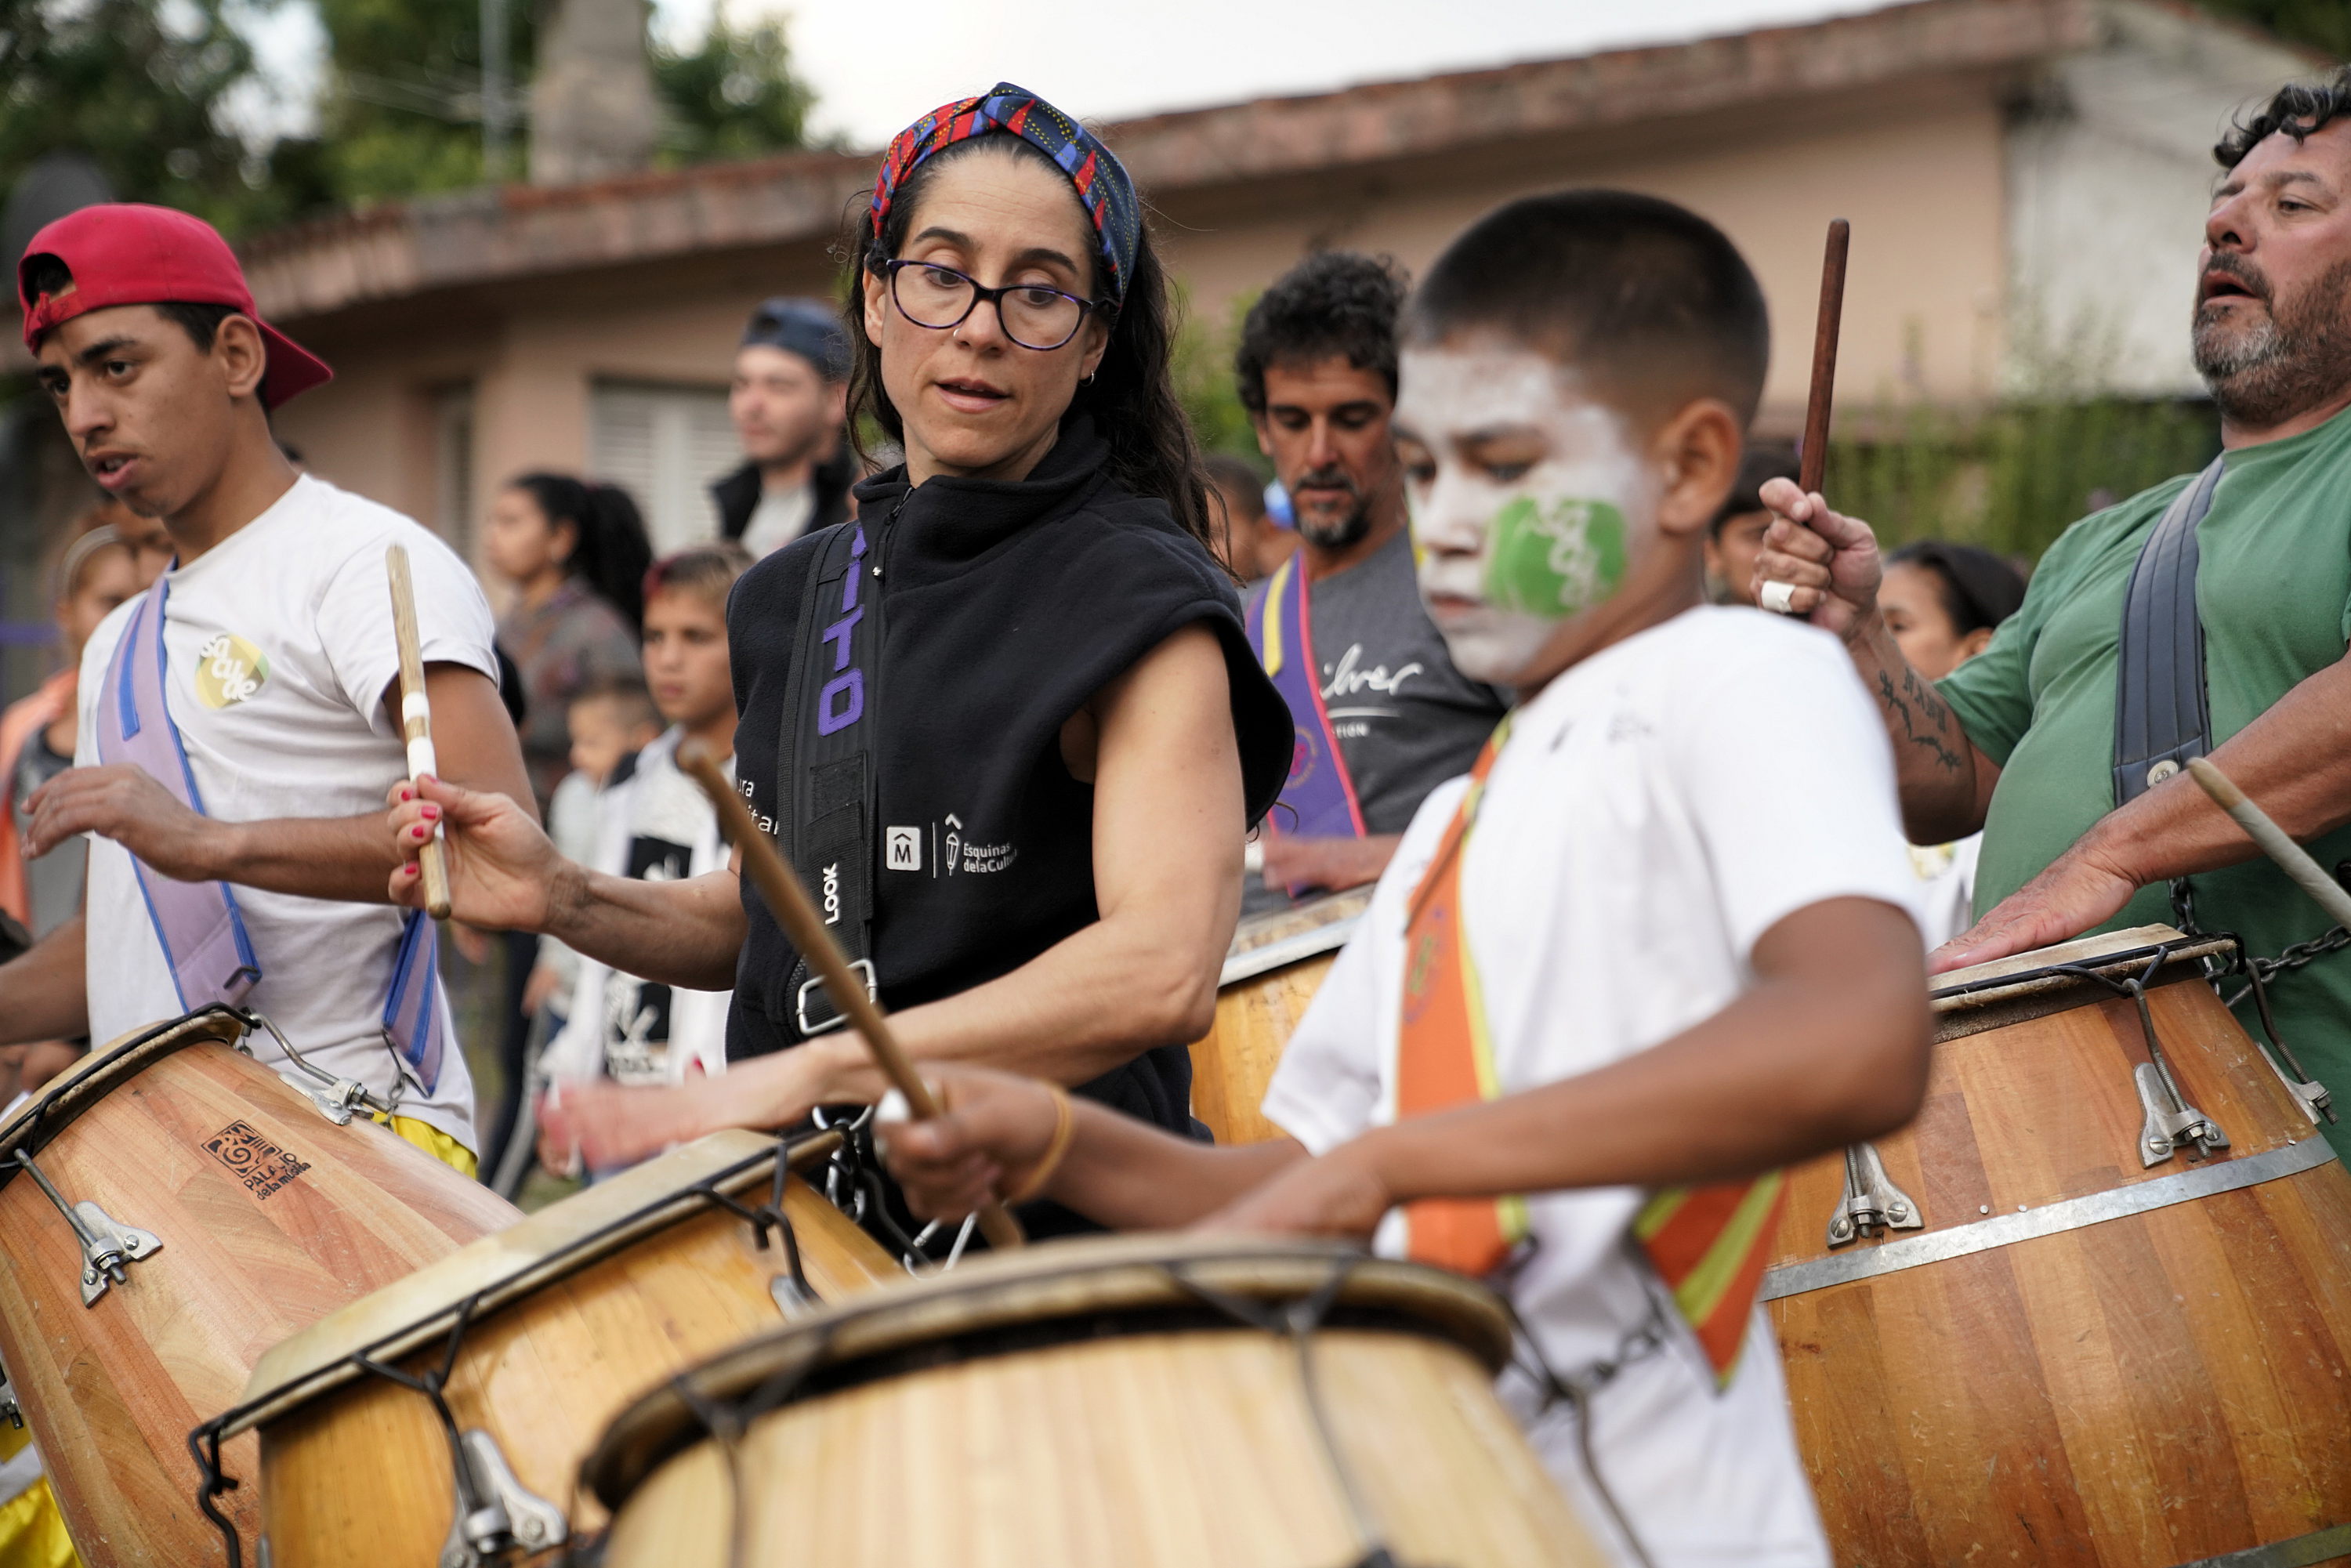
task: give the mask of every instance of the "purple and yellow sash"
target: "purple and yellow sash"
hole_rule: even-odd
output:
[[[1265,591],[1250,608],[1246,625],[1250,645],[1293,716],[1295,737],[1292,763],[1276,809],[1265,820],[1266,831],[1308,836],[1364,837],[1365,831],[1358,800],[1322,698],[1319,664],[1313,652],[1307,573],[1295,554],[1276,571]]]
[[[98,706],[99,761],[137,766],[188,809],[205,815],[201,795],[165,698],[167,661],[163,634],[169,582],[162,580],[141,597],[112,655]],[[132,868],[183,1009],[241,1002],[264,974],[232,889],[223,882],[184,883],[158,873],[133,854]],[[408,915],[381,1019],[387,1042],[410,1067],[427,1095],[436,1087],[445,1048],[437,993],[437,932],[422,911]]]

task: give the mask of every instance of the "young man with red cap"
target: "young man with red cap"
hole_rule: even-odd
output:
[[[86,1035],[99,1041],[215,1000],[243,1003],[270,1017],[300,1053],[406,1138],[467,1171],[473,1166],[472,1087],[434,973],[433,925],[386,905],[381,799],[406,769],[384,552],[396,542],[410,555],[441,770],[529,803],[518,746],[497,691],[491,614],[475,580],[448,546],[407,517],[291,468],[270,433],[269,410],[330,378],[326,365],[259,319],[240,267],[223,238],[200,220],[159,207],[110,204],[78,211],[36,235],[18,267],[25,340],[86,469],[107,493],[166,526],[178,554],[171,570],[99,626],[82,660],[78,764],[34,795],[26,841],[35,854],[78,832],[91,836],[84,913],[0,970],[0,1041]],[[263,1039],[254,1049],[301,1088],[319,1088]]]

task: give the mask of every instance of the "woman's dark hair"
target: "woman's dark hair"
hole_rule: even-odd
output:
[[[1719,540],[1723,529],[1731,518],[1766,509],[1759,497],[1761,487],[1773,478],[1799,479],[1800,466],[1797,450],[1788,444],[1749,444],[1743,455],[1732,489],[1709,524],[1710,536]]]
[[[551,526],[569,523],[575,535],[575,545],[567,563],[568,570],[611,604],[634,631],[643,624],[644,579],[653,560],[653,551],[640,510],[626,491],[611,484],[584,482],[571,476],[536,471],[511,480],[511,486],[529,493]]]
[[[1165,501],[1180,527],[1206,546],[1210,542],[1207,489],[1192,430],[1176,396],[1171,372],[1177,319],[1167,277],[1146,220],[1141,227],[1134,267],[1123,302],[1102,305],[1112,325],[1106,350],[1092,380],[1078,388],[1070,411],[1089,413],[1110,448],[1109,473],[1128,492]],[[982,149],[1033,158],[1065,181],[1067,176],[1043,152],[1019,137],[998,131],[966,141],[929,156],[902,184],[874,240],[864,208],[858,207],[848,253],[859,258],[859,274],[878,273],[904,244],[928,183],[941,166]],[[880,349],[865,331],[862,290],[852,287],[843,308],[853,352],[849,392],[850,428],[861,459],[869,455],[860,426],[866,418],[902,445],[904,422],[883,386]],[[1098,287],[1103,268],[1099,256],[1091,257]]]
[[[1980,547],[1941,541],[1922,541],[1904,546],[1886,557],[1886,565],[1912,565],[1934,573],[1941,584],[1940,595],[1957,637],[1964,637],[1979,630],[1995,628],[2016,612],[2025,598],[2027,584],[2022,572],[2002,557]]]

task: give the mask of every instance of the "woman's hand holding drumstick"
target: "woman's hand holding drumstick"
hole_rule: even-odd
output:
[[[799,880],[771,840],[758,827],[716,758],[696,742],[680,747],[676,761],[711,800],[725,836],[740,855],[743,872],[752,881],[786,935],[821,981],[828,995],[871,1051],[882,1072],[906,1101],[914,1120],[936,1117],[941,1107],[903,1051],[879,1008],[851,968]],[[1025,1239],[1018,1223],[1000,1202],[990,1202],[978,1209],[980,1228],[994,1247],[1021,1246]]]
[[[413,786],[420,778],[437,775],[412,578],[405,548],[394,543],[387,548],[386,561],[399,660],[399,676],[409,779]],[[423,846],[418,858],[423,889],[423,906],[433,919],[447,919],[452,904],[438,822],[434,823],[432,839]]]

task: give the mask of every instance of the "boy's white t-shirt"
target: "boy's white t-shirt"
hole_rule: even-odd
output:
[[[1561,675],[1520,711],[1487,788],[1463,866],[1463,923],[1478,971],[1503,1092],[1525,1091],[1610,1065],[1719,1012],[1752,981],[1748,957],[1758,937],[1790,913],[1827,899],[1859,895],[1912,911],[1916,886],[1898,821],[1890,746],[1842,647],[1826,633],[1750,609],[1695,609],[1604,651]],[[1719,1396],[1701,1350],[1677,1318],[1663,1352],[1633,1362],[1594,1396],[1593,1444],[1603,1478],[1657,1568],[1707,1564],[1823,1566],[1828,1552],[1795,1447],[1771,1329],[1759,1307],[1733,1383]],[[1457,779],[1425,800],[1359,925],[1289,1044],[1264,1101],[1264,1113],[1317,1155],[1395,1117],[1395,1069],[1406,906],[1467,786]],[[1630,1187],[1539,1193],[1527,1200],[1532,1248],[1502,1284],[1552,1370],[1571,1378],[1609,1358],[1652,1318],[1660,1289],[1629,1234],[1644,1194]],[[1604,1540],[1610,1534],[1585,1483],[1572,1414],[1561,1406],[1539,1415],[1529,1389],[1504,1385],[1546,1461]],[[1390,1213],[1376,1238],[1381,1252],[1402,1254],[1402,1215]]]
[[[423,660],[465,665],[496,680],[492,614],[475,576],[439,538],[394,511],[305,475],[265,513],[188,565],[164,574],[165,695],[208,816],[227,821],[347,817],[382,812],[387,788],[406,773],[403,738],[382,702],[399,672],[384,557],[390,543],[404,544],[410,559]],[[233,889],[263,973],[245,1004],[272,1019],[309,1061],[391,1099],[399,1071],[381,1023],[405,912],[388,906],[318,900],[237,885]],[[126,849],[89,834],[87,972],[91,1039],[98,1043],[184,1011]],[[398,1109],[473,1146],[473,1092],[444,991],[438,1002],[446,1045],[437,1084],[429,1096],[410,1081],[401,1092]],[[115,610],[90,638],[80,664],[78,766],[97,765],[98,707],[110,662],[139,600]],[[313,1087],[259,1034],[252,1048],[300,1088]]]

